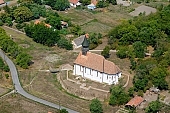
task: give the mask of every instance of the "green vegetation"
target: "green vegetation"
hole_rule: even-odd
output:
[[[16,8],[13,13],[15,14],[13,14],[15,19],[18,23],[26,22],[24,21],[29,21],[33,15],[30,9],[24,6],[23,6]]]
[[[70,4],[69,4],[68,0],[44,0],[43,3],[52,7],[54,10],[63,11],[68,8],[69,8]]]
[[[5,12],[0,14],[0,21],[2,26],[4,24],[12,27],[13,23],[16,23],[16,28],[22,31],[25,31],[27,36],[32,37],[35,42],[40,43],[44,45],[51,46],[55,46],[53,45],[58,44],[60,48],[65,48],[69,50],[73,48],[72,45],[69,40],[68,40],[64,38],[67,33],[69,33],[69,29],[64,29],[64,34],[63,32],[61,24],[62,19],[63,20],[58,14],[58,13],[51,10],[46,9],[45,6],[36,4],[31,0],[27,1],[25,1],[19,0],[20,6],[16,7],[18,6],[11,7],[5,6],[4,11],[5,9]],[[35,19],[39,19],[40,17],[44,17],[46,18],[45,22],[41,22],[40,24],[33,25],[35,24],[27,24],[23,22],[28,22],[31,20]],[[68,0],[64,1],[66,0],[54,1],[47,0],[43,2],[47,4],[48,4],[49,1],[51,5],[55,5],[51,3],[55,2],[57,6],[58,5],[60,4],[57,2],[62,2],[61,4],[68,2]],[[73,30],[75,27],[75,34],[80,34],[77,32],[81,31],[78,29],[77,31],[76,27],[72,26]],[[69,19],[65,19],[70,25]],[[61,44],[56,42],[59,42],[58,41],[63,43]],[[41,1],[37,1],[36,3],[40,2]],[[72,32],[71,29],[70,32]]]
[[[109,104],[114,106],[115,105],[120,105],[124,104],[128,102],[130,98],[128,94],[126,93],[122,87],[123,86],[113,86],[110,90],[111,96],[110,94]]]
[[[146,113],[155,113],[159,112],[162,106],[160,102],[157,100],[158,101],[153,101],[150,103],[149,104],[147,108],[145,109]]]
[[[101,55],[105,57],[105,58],[109,58],[110,54],[110,47],[108,46],[106,46],[101,53]]]
[[[90,107],[90,112],[93,113],[103,113],[102,105],[100,101],[96,98],[95,100],[94,98],[91,102]]]
[[[90,44],[89,48],[92,49],[96,48],[98,45],[102,43],[102,41],[100,40],[102,37],[102,36],[99,32],[98,34],[94,33],[90,33],[89,39],[88,39],[90,43]]]
[[[61,109],[60,112],[61,113],[70,113],[65,109]]]
[[[164,89],[167,90],[168,88],[168,84],[166,80],[165,80],[168,75],[168,66],[170,66],[170,60],[168,56],[170,55],[169,45],[170,41],[169,39],[170,37],[170,27],[169,29],[170,23],[166,23],[170,21],[169,15],[170,17],[170,5],[167,6],[162,8],[163,9],[154,14],[149,15],[151,16],[146,16],[142,15],[133,19],[133,20],[126,21],[116,27],[109,32],[109,43],[111,47],[118,50],[118,52],[116,53],[119,58],[129,58],[131,62],[131,69],[135,71],[135,76],[133,80],[134,87],[134,91],[136,91],[140,95],[148,89],[153,86],[157,87],[162,90]],[[154,48],[154,52],[150,58],[146,59],[145,60],[146,47],[149,47],[147,46],[151,46]],[[131,97],[133,95],[130,93]],[[132,88],[130,92],[132,92]]]
[[[28,54],[24,53],[21,47],[20,47],[8,37],[5,31],[1,28],[0,29],[0,34],[1,32],[0,38],[1,42],[0,40],[0,46],[3,51],[7,53],[14,58],[16,58],[17,62],[17,64],[23,68],[28,68],[29,64],[31,60],[31,58]],[[5,71],[9,71],[9,68],[5,66],[3,67]]]

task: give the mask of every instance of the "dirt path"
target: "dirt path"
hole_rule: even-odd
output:
[[[107,44],[108,46],[108,41],[107,37],[103,37],[105,38],[102,38],[102,44],[100,44],[93,50],[103,50],[104,49]]]

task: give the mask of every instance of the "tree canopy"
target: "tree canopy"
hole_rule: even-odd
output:
[[[30,9],[24,6],[20,6],[22,7],[18,7],[18,8],[14,10],[14,16],[17,22],[21,23],[27,21],[29,21],[33,15]]]
[[[121,86],[113,86],[110,91],[111,93],[109,101],[110,106],[111,105],[121,105],[127,103],[129,100],[130,99],[129,96],[124,90]]]
[[[94,98],[91,102],[90,107],[90,112],[93,113],[103,113],[102,105],[100,101],[96,98],[95,100]]]
[[[30,55],[29,55],[23,51],[24,50],[20,47],[14,42],[12,42],[14,41],[10,39],[9,36],[8,37],[6,33],[1,27],[0,29],[0,40],[1,40],[0,42],[0,46],[3,51],[8,53],[8,54],[14,58],[16,58],[16,61],[19,66],[23,68],[28,68],[29,64],[31,60],[31,59]]]
[[[67,9],[67,7],[68,9],[70,5],[68,0],[44,0],[44,3],[50,6],[54,9],[59,11],[63,11]]]

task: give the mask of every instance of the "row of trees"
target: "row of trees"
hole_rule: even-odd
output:
[[[0,44],[0,46],[3,51],[7,53],[16,60],[17,65],[19,65],[21,67],[26,69],[26,67],[27,69],[31,61],[31,56],[27,54],[23,51],[21,47],[20,47],[14,42],[9,38],[11,37],[8,37],[5,31],[1,28],[0,29],[0,41],[1,39]]]
[[[2,58],[0,58],[0,70],[2,70],[6,72],[9,72],[9,68],[7,64],[6,66],[3,60],[2,59]]]

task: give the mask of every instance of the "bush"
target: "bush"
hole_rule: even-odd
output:
[[[143,97],[143,91],[141,90],[140,89],[137,93],[137,95]]]
[[[93,113],[103,113],[102,105],[100,101],[97,99],[93,99],[91,102],[90,107],[89,105],[90,109],[90,112]]]
[[[136,10],[134,8],[133,9],[132,7],[131,9],[129,9],[128,13],[129,11],[129,13]]]
[[[3,24],[2,20],[0,20],[0,26],[3,26],[4,22]]]
[[[8,66],[6,64],[3,68],[5,72],[9,72],[10,70]]]
[[[109,58],[110,54],[110,47],[108,46],[106,46],[101,53],[101,55],[105,57],[105,58]]]
[[[6,79],[9,79],[9,74],[5,74]]]
[[[98,44],[102,44],[102,40],[99,39],[98,42]]]
[[[72,50],[73,48],[73,44],[72,46],[71,42],[64,38],[61,38],[57,43],[58,47],[67,49],[68,50]]]
[[[20,24],[19,22],[17,25],[16,23],[16,28],[19,30],[25,27],[27,25],[24,23]]]
[[[90,50],[96,48],[97,46],[97,44],[92,44],[94,43],[90,44],[89,48]]]

